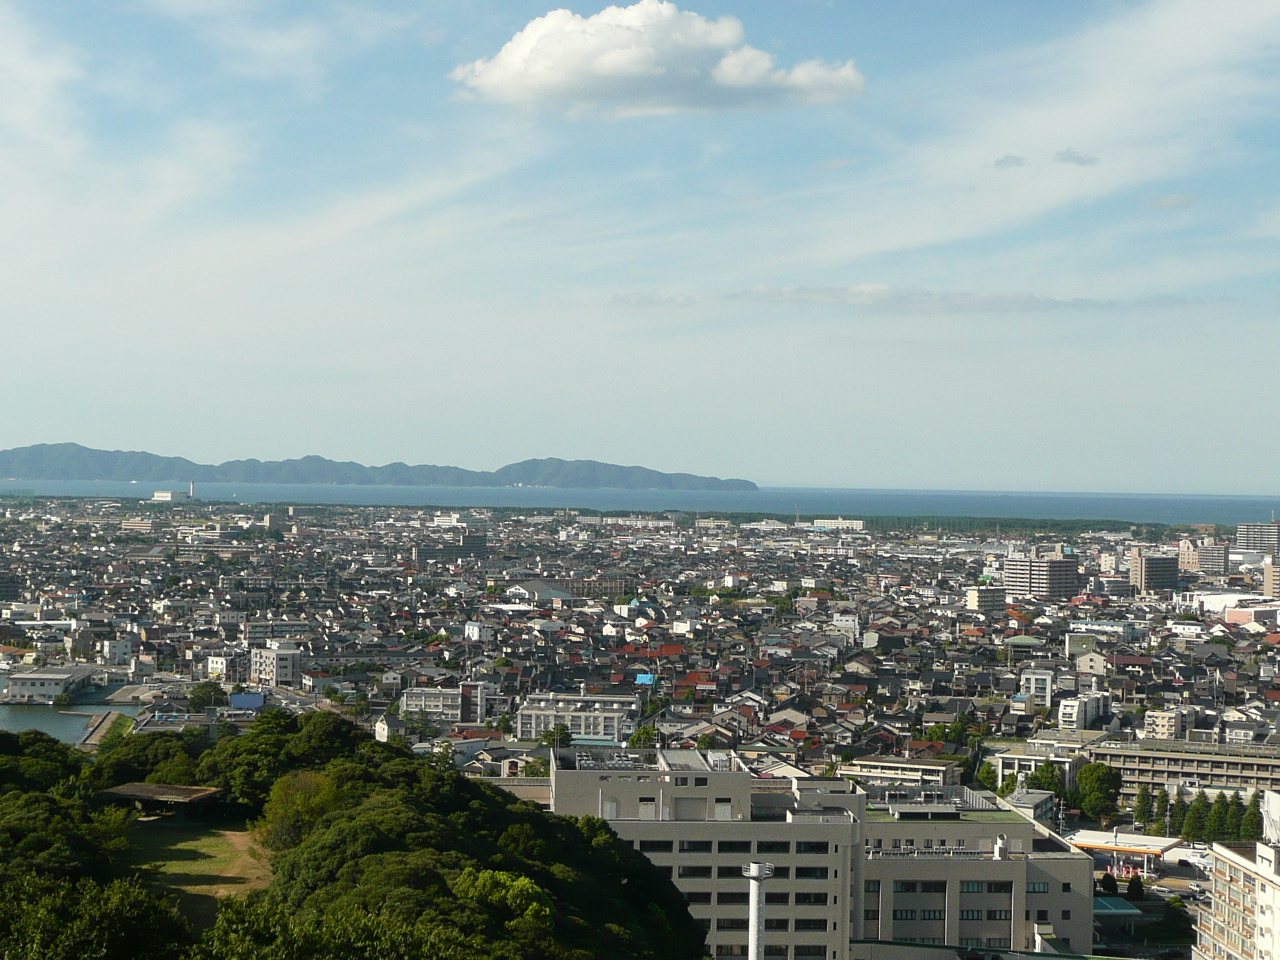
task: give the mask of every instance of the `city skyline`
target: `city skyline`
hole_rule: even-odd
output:
[[[0,448],[64,441],[211,460],[316,455],[365,463],[446,463],[484,470],[526,458],[588,459],[757,481],[761,486],[1271,494],[1280,455],[1255,441],[1256,395],[1238,355],[1275,349],[1280,198],[1273,174],[1280,9],[1258,0],[1217,7],[1177,0],[1074,4],[901,5],[648,0],[625,6],[514,2],[337,4],[157,0],[93,8],[0,1],[0,190],[10,213],[0,225],[0,306],[11,360]]]

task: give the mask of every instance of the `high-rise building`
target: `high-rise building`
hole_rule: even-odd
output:
[[[1012,557],[1004,560],[1004,585],[1009,597],[1034,597],[1042,599],[1065,599],[1075,596],[1079,588],[1080,578],[1077,558],[1072,557],[1054,558]]]
[[[1240,550],[1251,552],[1260,552],[1266,555],[1280,555],[1280,523],[1272,522],[1262,523],[1242,523],[1237,526],[1237,545]]]
[[[1006,595],[1006,588],[1002,586],[971,586],[966,589],[966,609],[978,612],[987,618],[1004,616],[1007,612]]]
[[[1280,794],[1268,791],[1264,796],[1264,842],[1213,843],[1211,855],[1212,898],[1201,906],[1197,924],[1198,941],[1193,950],[1193,960],[1280,960],[1280,926],[1275,923],[1280,911],[1280,833],[1277,829],[1277,819],[1280,815]]]
[[[1155,593],[1176,590],[1179,572],[1179,557],[1170,555],[1146,554],[1136,547],[1130,554],[1130,582],[1138,593]]]
[[[1263,595],[1274,598],[1280,598],[1280,565],[1277,565],[1275,556],[1269,555],[1264,558],[1263,569]]]

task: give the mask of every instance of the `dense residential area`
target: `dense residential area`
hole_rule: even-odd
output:
[[[394,757],[413,757],[532,808],[602,823],[679,890],[711,956],[748,955],[748,861],[765,861],[765,957],[889,960],[947,950],[1156,956],[1143,939],[1182,956],[1198,935],[1200,959],[1254,956],[1242,906],[1210,888],[1273,848],[1280,787],[1280,577],[1280,527],[1270,522],[1227,528],[1056,528],[1044,533],[842,518],[760,518],[315,506],[253,511],[163,491],[150,501],[92,499],[5,500],[0,530],[0,699],[11,705],[104,703],[115,711],[90,724],[82,747],[104,764],[123,743],[199,742],[203,747],[108,788],[145,807],[158,784],[177,790],[238,791],[208,756],[287,717],[296,736],[318,723],[341,723]],[[238,799],[260,813],[266,793]],[[1275,876],[1250,895],[1280,890]]]

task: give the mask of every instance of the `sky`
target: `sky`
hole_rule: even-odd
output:
[[[370,463],[443,463],[484,470],[529,457],[588,458],[788,486],[1263,494],[1280,492],[1273,365],[1280,352],[1280,4],[1273,0],[1078,0],[915,0],[645,0],[625,6],[494,0],[0,0],[0,447],[63,441],[213,461],[315,454]]]

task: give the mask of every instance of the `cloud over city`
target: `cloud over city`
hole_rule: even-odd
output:
[[[774,55],[745,43],[744,24],[732,15],[712,20],[663,0],[641,0],[629,7],[612,6],[588,18],[561,8],[529,22],[493,57],[458,66],[449,76],[470,94],[484,99],[529,107],[562,107],[572,112],[602,112],[617,115],[657,114],[691,110],[711,110],[834,102],[861,92],[865,82],[852,60],[834,64],[813,58],[787,68],[778,66]]]

